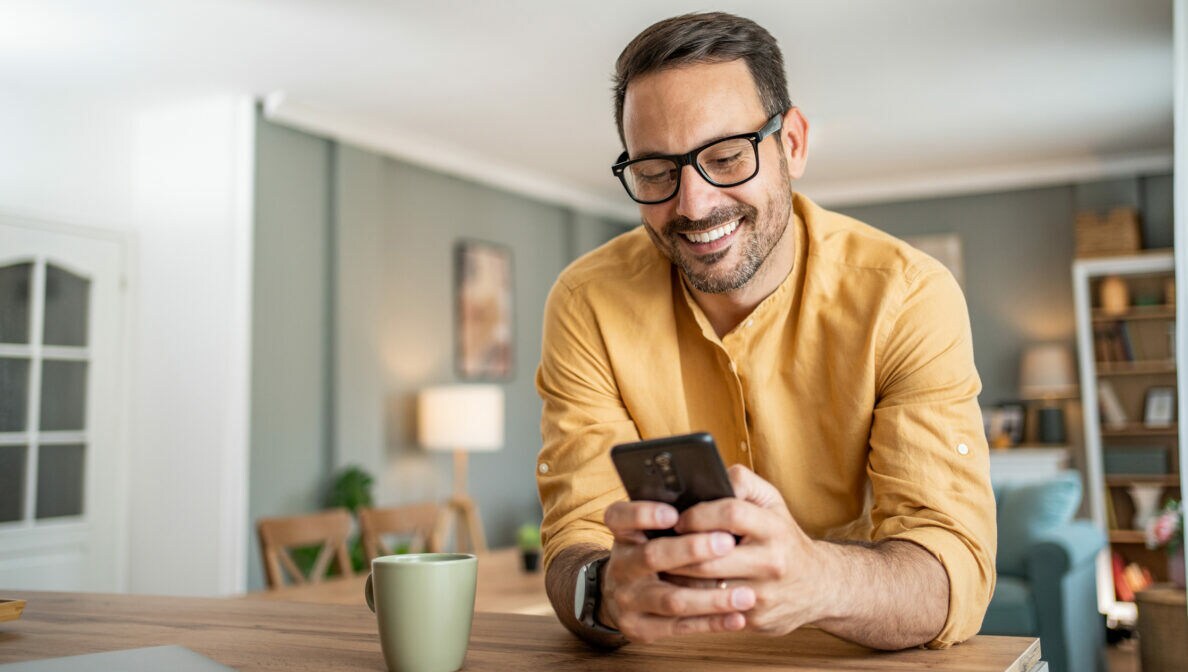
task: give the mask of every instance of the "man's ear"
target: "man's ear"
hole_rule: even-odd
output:
[[[798,179],[803,175],[808,157],[808,144],[809,123],[797,106],[792,106],[784,113],[780,135],[785,159],[787,163],[789,174],[792,179]]]

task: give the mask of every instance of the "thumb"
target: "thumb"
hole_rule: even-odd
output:
[[[771,484],[747,468],[741,465],[734,465],[729,468],[728,473],[736,498],[752,503],[762,508],[781,512],[786,515],[788,514],[787,505],[779,491]]]

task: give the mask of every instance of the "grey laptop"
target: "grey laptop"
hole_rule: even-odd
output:
[[[82,670],[97,672],[158,672],[167,670],[171,672],[225,672],[233,669],[181,646],[160,646],[82,655],[5,664],[0,664],[0,672],[76,672]]]

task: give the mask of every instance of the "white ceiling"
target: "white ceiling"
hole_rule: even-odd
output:
[[[659,18],[712,7],[673,0],[572,2],[541,0],[386,2],[355,0],[82,1],[6,0],[0,4],[0,96],[141,97],[232,91],[271,96],[269,108],[278,119],[547,198],[630,218],[633,209],[607,167],[620,150],[611,114],[610,71],[619,51],[637,32]],[[785,52],[792,98],[810,119],[810,163],[799,189],[826,202],[853,202],[1066,181],[1137,171],[1171,169],[1173,88],[1172,10],[1170,0],[833,0],[745,2],[725,0],[712,6],[756,19],[776,36]]]

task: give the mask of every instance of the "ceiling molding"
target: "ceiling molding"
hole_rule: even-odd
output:
[[[1155,173],[1171,173],[1173,165],[1173,156],[1170,149],[1166,151],[1077,158],[1061,161],[1051,161],[994,166],[936,173],[847,181],[803,182],[803,192],[815,201],[827,207],[851,206],[1019,190],[1072,184]]]
[[[624,223],[636,223],[640,215],[633,204],[612,201],[547,176],[394,129],[384,128],[344,113],[294,101],[282,92],[273,92],[263,99],[264,116],[270,121],[362,147],[461,178]],[[871,179],[813,182],[811,178],[797,184],[798,189],[825,207],[842,207],[1048,187],[1154,173],[1171,172],[1173,163],[1171,150],[1166,151],[1077,158],[1060,161],[1036,162]]]
[[[639,216],[638,208],[631,203],[612,201],[548,177],[487,157],[450,147],[440,142],[372,124],[346,114],[293,101],[282,92],[273,92],[263,98],[263,112],[267,120],[336,140],[366,148],[448,174],[536,199],[571,208],[584,213],[606,217],[619,222],[638,222]]]

